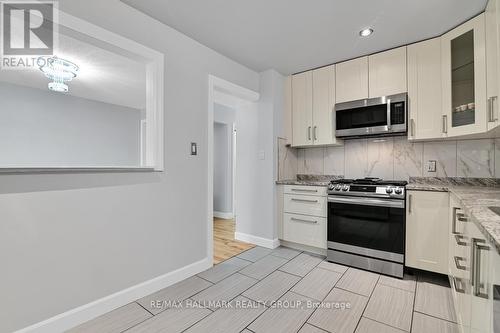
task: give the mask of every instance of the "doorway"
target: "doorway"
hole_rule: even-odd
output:
[[[209,75],[209,135],[208,146],[209,156],[208,160],[209,180],[208,186],[209,190],[208,211],[209,219],[208,228],[208,255],[212,258],[214,265],[254,247],[255,245],[235,239],[238,220],[237,190],[238,182],[236,170],[237,166],[237,140],[238,112],[244,112],[249,104],[257,102],[259,94],[218,78]]]

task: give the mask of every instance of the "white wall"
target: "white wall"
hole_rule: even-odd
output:
[[[231,140],[232,124],[227,124],[215,122],[214,125],[214,171],[213,206],[214,212],[227,213],[232,213],[232,147]]]
[[[20,166],[31,167],[79,166],[140,166],[140,124],[141,110],[91,100],[38,89],[0,82],[0,167]]]
[[[259,92],[259,75],[116,0],[66,0],[59,3],[61,9],[165,53],[165,173],[127,173],[0,175],[0,332],[9,331],[23,327],[204,259],[207,255],[207,185],[208,73]],[[199,143],[199,155],[190,156],[190,141]],[[249,201],[256,210],[260,209],[256,202]]]
[[[214,120],[216,123],[216,127],[214,127],[214,211],[229,214],[233,214],[233,158],[233,126],[236,122],[236,110],[227,106],[216,103],[214,105]]]

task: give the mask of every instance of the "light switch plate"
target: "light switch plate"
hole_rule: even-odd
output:
[[[261,160],[265,160],[265,151],[261,150],[263,151],[259,151],[258,154],[258,159]]]
[[[191,155],[197,155],[197,144],[195,142],[191,142]]]
[[[429,160],[427,163],[427,172],[436,172],[436,160]]]

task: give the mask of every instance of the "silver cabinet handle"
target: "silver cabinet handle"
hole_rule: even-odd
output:
[[[459,234],[456,229],[457,213],[457,211],[461,208],[455,207],[453,207],[452,210],[453,214],[452,219],[452,234]]]
[[[392,126],[391,125],[391,100],[389,99],[387,99],[387,129],[390,130]]]
[[[460,270],[466,270],[466,266],[460,264],[460,261],[465,261],[465,258],[457,256],[454,256],[454,260],[456,268]]]
[[[455,234],[455,238],[457,245],[462,246],[467,246],[467,242],[463,241],[465,240],[465,236],[461,235]]]
[[[499,97],[495,96],[491,96],[493,97],[488,98],[488,104],[489,118],[489,122],[494,122],[498,120],[495,116],[494,108],[494,104],[495,100]]]
[[[304,189],[292,188],[291,191],[300,192],[309,192],[316,193],[319,191],[316,189]]]
[[[410,136],[413,137],[415,136],[415,123],[414,119],[411,119],[410,122]]]
[[[316,224],[319,222],[315,220],[314,221],[302,219],[297,218],[293,217],[292,216],[291,220],[299,222],[303,222],[307,223]]]
[[[487,287],[485,293],[481,293],[481,289],[485,287],[481,280],[481,251],[489,251],[490,249],[488,246],[484,245],[485,241],[481,239],[472,239],[472,255],[473,261],[472,259],[471,279],[471,283],[473,287],[473,295],[479,297],[489,299]]]
[[[292,201],[303,202],[313,203],[317,203],[320,201],[316,200],[300,199],[295,198],[291,198]]]
[[[457,220],[461,222],[467,222],[468,220],[466,216],[464,215],[466,214],[461,213],[457,213],[456,216]]]
[[[309,126],[308,129],[308,141],[311,141],[311,126]]]
[[[412,197],[414,197],[410,194],[408,198],[408,213],[411,214],[412,212]]]
[[[317,139],[317,126],[314,126],[313,131],[313,135],[315,142]]]
[[[447,115],[443,115],[442,118],[442,133],[447,133]]]
[[[465,286],[464,288],[465,283],[461,279],[454,277],[453,276],[453,281],[454,287],[456,291],[456,292],[464,294],[465,292]],[[460,287],[458,287],[458,284],[460,284]]]

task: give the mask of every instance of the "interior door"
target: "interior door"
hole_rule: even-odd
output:
[[[335,91],[335,65],[322,68],[313,71],[313,139],[315,145],[322,145],[335,144],[336,142],[334,128],[335,115],[334,111]]]
[[[313,144],[312,133],[312,96],[313,92],[312,75],[312,71],[308,71],[300,74],[292,75],[292,115],[293,131],[292,135],[293,139],[292,142],[293,146],[305,146]]]

